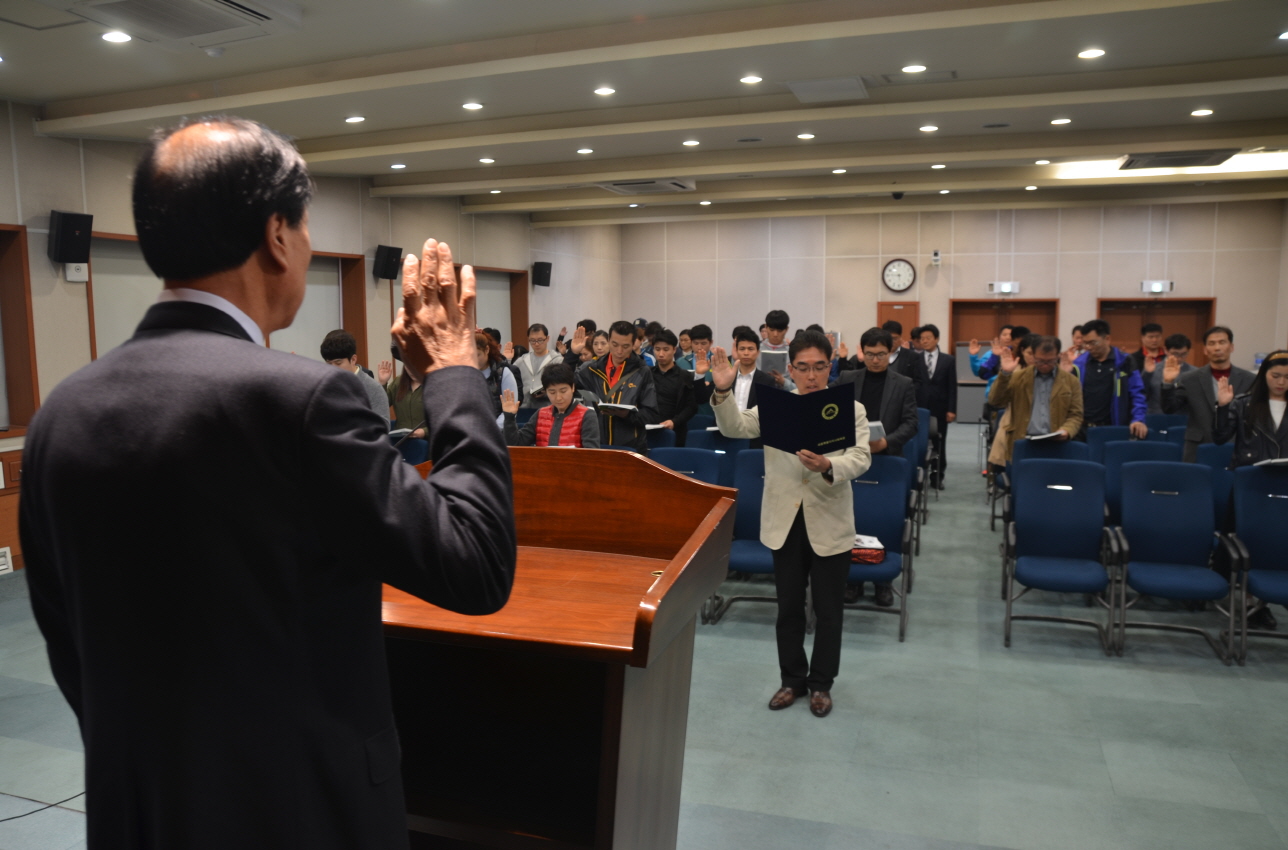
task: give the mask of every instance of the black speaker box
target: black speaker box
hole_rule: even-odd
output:
[[[382,245],[378,245],[375,254],[373,268],[375,278],[380,279],[394,280],[400,277],[403,256],[401,248]]]
[[[534,262],[532,276],[533,284],[537,286],[550,287],[552,264],[548,262]]]
[[[50,214],[50,221],[48,239],[48,255],[51,261],[58,263],[87,263],[90,258],[90,249],[93,215],[74,213],[54,210]]]

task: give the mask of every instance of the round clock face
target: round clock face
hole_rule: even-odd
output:
[[[903,292],[910,288],[915,282],[916,276],[915,267],[908,261],[904,259],[895,259],[888,262],[883,269],[882,278],[885,285],[891,290],[897,292]]]

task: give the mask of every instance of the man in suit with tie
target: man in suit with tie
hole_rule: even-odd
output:
[[[924,361],[915,345],[909,348],[902,345],[903,325],[895,320],[889,320],[882,324],[881,329],[891,334],[892,344],[890,351],[889,369],[910,379],[916,388],[926,379]],[[862,353],[858,352],[856,368],[864,368]]]
[[[267,335],[290,325],[303,300],[311,250],[306,211],[313,189],[304,161],[287,140],[255,122],[214,117],[155,136],[145,150],[132,186],[141,253],[165,288],[130,340],[68,378],[51,393],[27,432],[20,524],[32,604],[57,682],[78,718],[85,745],[88,847],[217,850],[236,847],[407,848],[408,836],[381,621],[382,581],[461,614],[490,614],[506,604],[513,578],[516,548],[510,464],[474,354],[474,271],[464,265],[458,287],[449,247],[431,240],[402,266],[404,305],[393,328],[406,368],[424,376],[427,442],[435,466],[428,482],[402,461],[356,381],[327,365],[265,347]]]
[[[925,369],[926,379],[918,389],[918,406],[926,408],[937,421],[938,432],[934,439],[937,447],[938,457],[932,475],[931,485],[943,489],[946,464],[946,437],[947,425],[956,420],[957,394],[957,380],[955,357],[939,350],[940,331],[934,324],[927,324],[920,328],[919,337]]]
[[[1228,327],[1215,326],[1205,332],[1203,342],[1208,364],[1183,375],[1179,358],[1169,355],[1163,367],[1162,384],[1162,404],[1164,412],[1188,415],[1183,459],[1188,462],[1195,462],[1198,444],[1214,441],[1217,401],[1217,381],[1223,377],[1227,378],[1237,397],[1250,392],[1255,380],[1255,373],[1232,365],[1233,333]]]

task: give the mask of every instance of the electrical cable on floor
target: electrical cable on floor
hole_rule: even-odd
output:
[[[78,797],[83,796],[85,792],[81,792],[77,794],[58,802],[41,807],[22,814],[5,818],[0,818],[0,823],[14,820],[61,805]]]

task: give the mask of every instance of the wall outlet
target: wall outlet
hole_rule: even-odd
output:
[[[87,282],[89,279],[89,267],[88,263],[66,263],[64,267],[65,273],[65,280],[68,282]]]

